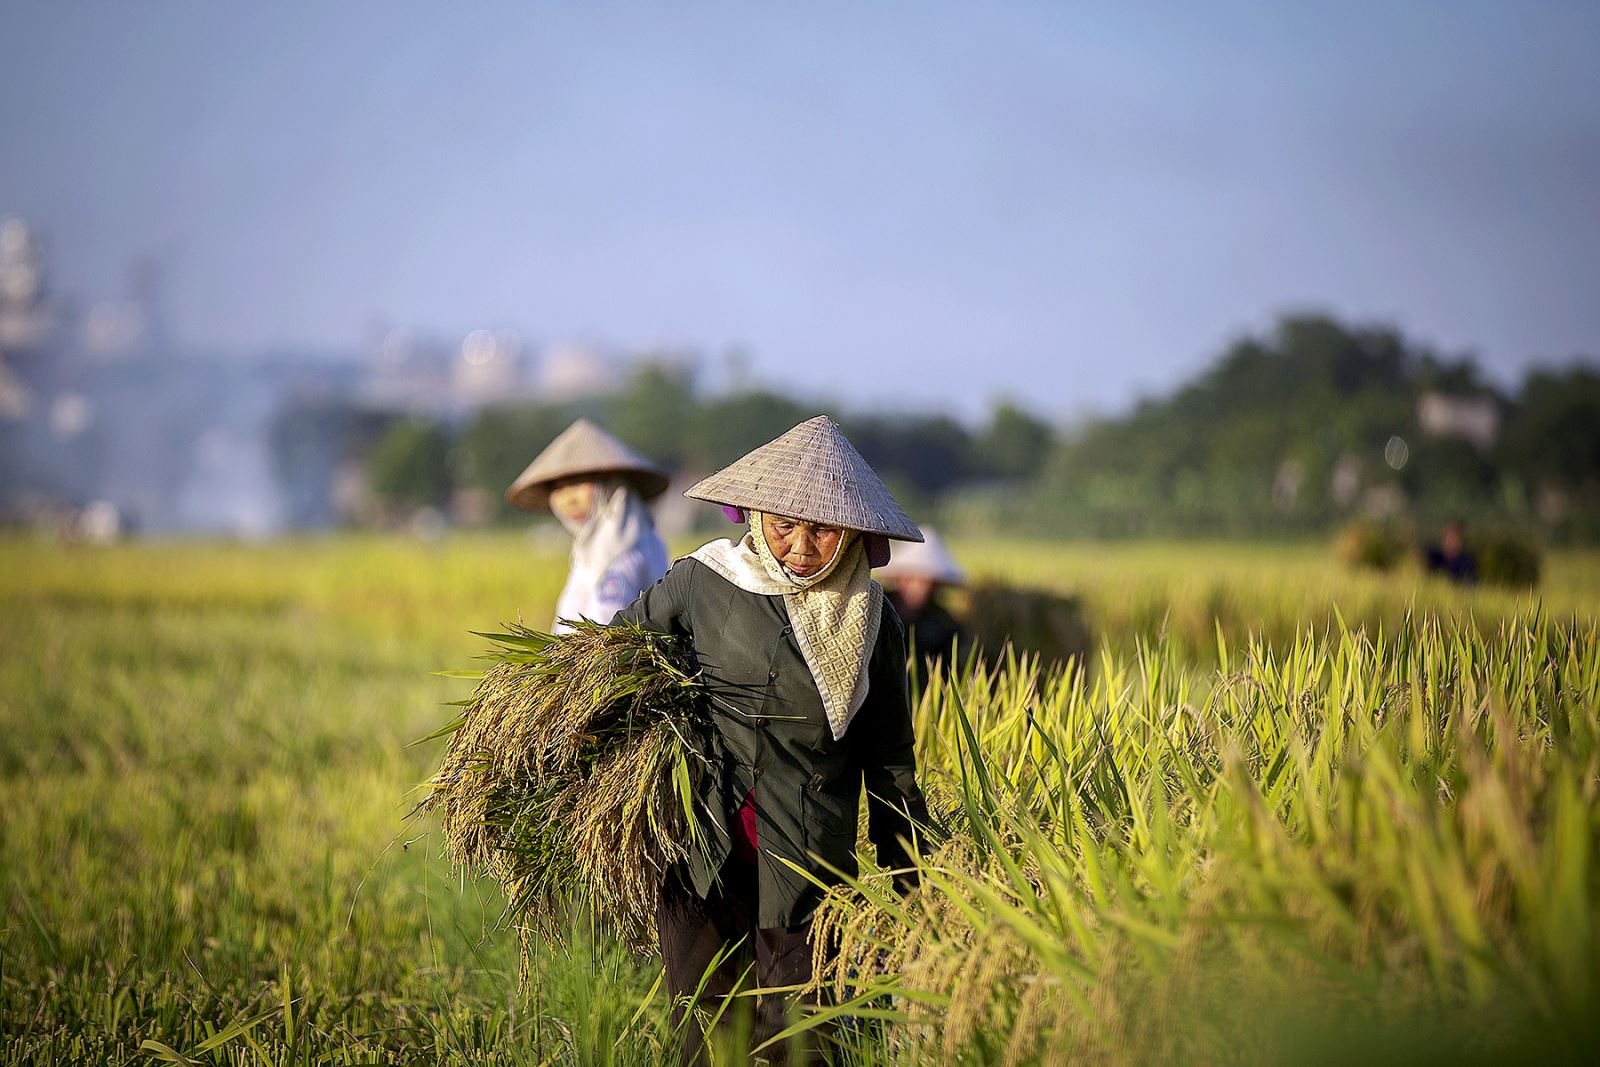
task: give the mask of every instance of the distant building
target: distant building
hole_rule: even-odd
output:
[[[367,353],[365,372],[355,387],[352,399],[361,407],[440,416],[449,406],[456,351],[454,346],[433,338],[418,337],[410,328],[397,327],[387,331],[375,349]]]
[[[267,428],[283,394],[286,366],[268,361],[185,357],[174,354],[161,329],[158,264],[147,258],[133,261],[124,298],[91,302],[80,316],[51,301],[44,244],[21,219],[0,223],[0,520],[66,530],[91,541],[113,539],[131,528],[149,532],[194,531],[247,535],[273,533],[283,525],[282,495],[267,446]]]
[[[1422,393],[1418,401],[1417,417],[1422,430],[1430,436],[1463,438],[1485,451],[1493,447],[1500,433],[1501,413],[1497,401],[1492,396],[1472,395],[1454,395],[1433,391]]]
[[[517,332],[509,330],[474,329],[458,342],[420,335],[405,326],[387,330],[369,352],[366,371],[354,397],[364,407],[452,420],[487,404],[535,400],[543,395]]]
[[[67,530],[87,540],[111,540],[133,530],[259,536],[294,529],[371,521],[377,510],[365,483],[365,456],[394,419],[412,415],[459,424],[488,404],[560,402],[610,391],[622,384],[626,356],[594,346],[568,343],[532,350],[514,331],[479,329],[449,339],[375,322],[363,351],[332,353],[274,352],[243,357],[183,353],[172,342],[161,313],[159,262],[146,256],[132,261],[124,295],[83,301],[79,314],[69,302],[51,300],[45,242],[20,218],[0,222],[0,522]],[[493,514],[496,499],[467,490],[451,502],[457,521],[480,522]]]
[[[478,329],[471,332],[463,339],[454,366],[452,388],[456,404],[462,408],[471,409],[490,403],[532,398],[536,391],[526,367],[520,339],[514,331]]]
[[[622,378],[616,361],[594,346],[571,343],[550,345],[543,353],[534,381],[540,395],[551,400],[563,401],[607,392],[619,387]]]
[[[33,400],[32,393],[16,374],[0,358],[0,421],[17,421],[26,417],[32,408]]]
[[[35,347],[45,342],[58,321],[45,300],[45,256],[41,241],[20,218],[7,218],[0,226],[0,356]]]

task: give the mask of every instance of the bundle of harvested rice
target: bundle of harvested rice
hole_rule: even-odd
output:
[[[653,946],[656,893],[664,873],[706,844],[707,825],[696,799],[711,765],[705,692],[682,641],[628,624],[609,626],[580,622],[572,632],[557,637],[513,625],[506,634],[480,634],[495,643],[485,657],[492,662],[459,717],[432,736],[450,735],[450,744],[419,808],[441,816],[446,853],[461,868],[493,875],[506,893],[509,917],[522,936],[556,937],[576,910],[590,913],[643,951]]]

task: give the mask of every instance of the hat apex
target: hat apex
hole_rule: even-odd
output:
[[[823,415],[807,420],[691,487],[684,495],[714,503],[830,524],[907,541],[922,541],[922,533],[893,498],[881,480],[831,419]]]

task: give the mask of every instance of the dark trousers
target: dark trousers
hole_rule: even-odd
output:
[[[763,929],[757,927],[757,872],[754,864],[734,858],[723,867],[720,882],[704,900],[675,873],[664,881],[658,907],[658,930],[669,992],[675,1003],[673,1018],[683,1036],[683,1063],[708,1064],[707,1037],[686,1001],[700,991],[697,1007],[715,1013],[735,990],[797,985],[811,980],[812,971],[811,925]],[[749,998],[735,998],[723,1015],[724,1021],[750,1017],[752,1050],[790,1025],[793,995],[755,997],[753,1016],[749,1015]],[[814,1030],[780,1046],[767,1049],[760,1054],[775,1065],[823,1063],[824,1036]],[[722,962],[712,969],[717,955],[728,952]]]

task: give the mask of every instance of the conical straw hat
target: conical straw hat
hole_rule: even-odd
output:
[[[528,466],[506,491],[506,501],[514,506],[528,511],[547,508],[551,484],[557,480],[579,475],[615,475],[628,479],[643,498],[653,498],[665,490],[669,482],[665,472],[588,420],[580,418],[553,440]]]
[[[894,580],[903,577],[922,577],[944,585],[960,586],[966,583],[965,573],[933,528],[925,525],[920,528],[924,538],[923,543],[911,545],[895,551],[889,564],[878,572],[880,580]]]
[[[818,416],[801,424],[691,487],[685,496],[733,507],[750,509],[912,541],[922,541],[922,533],[898,505],[876,474],[828,416]]]

